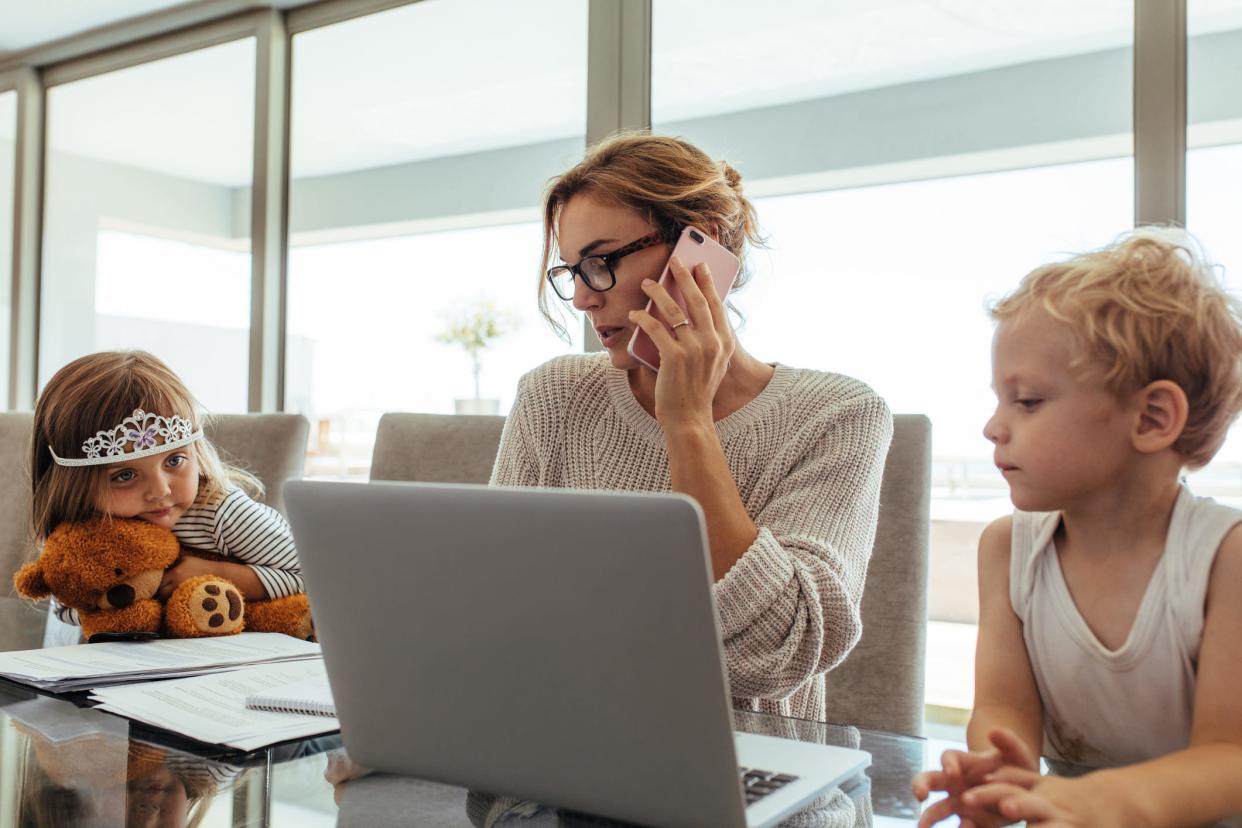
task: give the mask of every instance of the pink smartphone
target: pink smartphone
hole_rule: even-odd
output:
[[[724,300],[737,277],[741,264],[739,259],[705,233],[688,225],[682,232],[670,256],[675,256],[690,270],[700,263],[706,263],[718,296]],[[640,328],[636,328],[627,348],[628,353],[641,363],[658,371],[660,362],[660,355],[654,342],[647,333]],[[667,289],[675,302],[685,311],[686,305],[667,263],[658,281]],[[645,309],[667,328],[671,327],[654,303],[650,300]]]

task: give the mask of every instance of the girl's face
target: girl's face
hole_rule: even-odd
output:
[[[161,766],[150,773],[129,781],[127,785],[127,815],[126,828],[177,828],[186,824],[188,800],[185,787],[178,777],[167,767]]]
[[[628,312],[646,307],[648,299],[639,286],[645,278],[658,279],[668,259],[671,248],[663,243],[624,256],[612,265],[617,284],[605,293],[592,290],[575,277],[573,306],[586,314],[616,368],[626,370],[641,366],[625,351],[636,326],[628,318]],[[574,265],[586,256],[608,254],[656,231],[656,227],[634,210],[601,202],[589,193],[580,193],[571,198],[562,209],[558,226],[558,243],[564,263]]]
[[[1012,503],[1020,510],[1049,511],[1070,509],[1107,489],[1126,474],[1126,465],[1138,456],[1131,441],[1133,414],[1097,379],[1071,370],[1070,366],[1076,349],[1071,329],[1039,310],[998,324],[993,343],[993,386],[999,404],[983,433],[994,445],[994,460],[1010,486]]]
[[[104,470],[106,481],[98,508],[103,512],[118,518],[138,518],[170,530],[197,498],[199,483],[199,468],[191,446],[184,446],[166,453],[152,455],[132,461],[123,461],[107,465]]]

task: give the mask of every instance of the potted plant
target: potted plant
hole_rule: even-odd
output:
[[[455,399],[455,409],[457,414],[497,414],[499,410],[499,399],[481,399],[480,390],[481,354],[496,341],[516,328],[517,322],[513,314],[501,308],[491,300],[479,299],[450,313],[447,318],[447,325],[437,336],[437,341],[462,348],[470,358],[473,372],[474,394],[473,399]]]

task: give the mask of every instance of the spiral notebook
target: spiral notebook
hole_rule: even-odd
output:
[[[329,716],[333,718],[336,714],[334,702],[326,674],[310,679],[276,686],[248,695],[245,702],[247,708],[264,711]]]

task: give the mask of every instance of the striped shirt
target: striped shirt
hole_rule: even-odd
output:
[[[210,504],[197,502],[186,511],[171,530],[185,548],[210,552],[229,557],[249,566],[263,585],[269,598],[283,597],[301,592],[305,589],[299,561],[290,528],[282,515],[270,507],[254,500],[240,489],[233,487],[222,499]],[[77,613],[53,600],[56,617],[69,624],[78,624]]]

